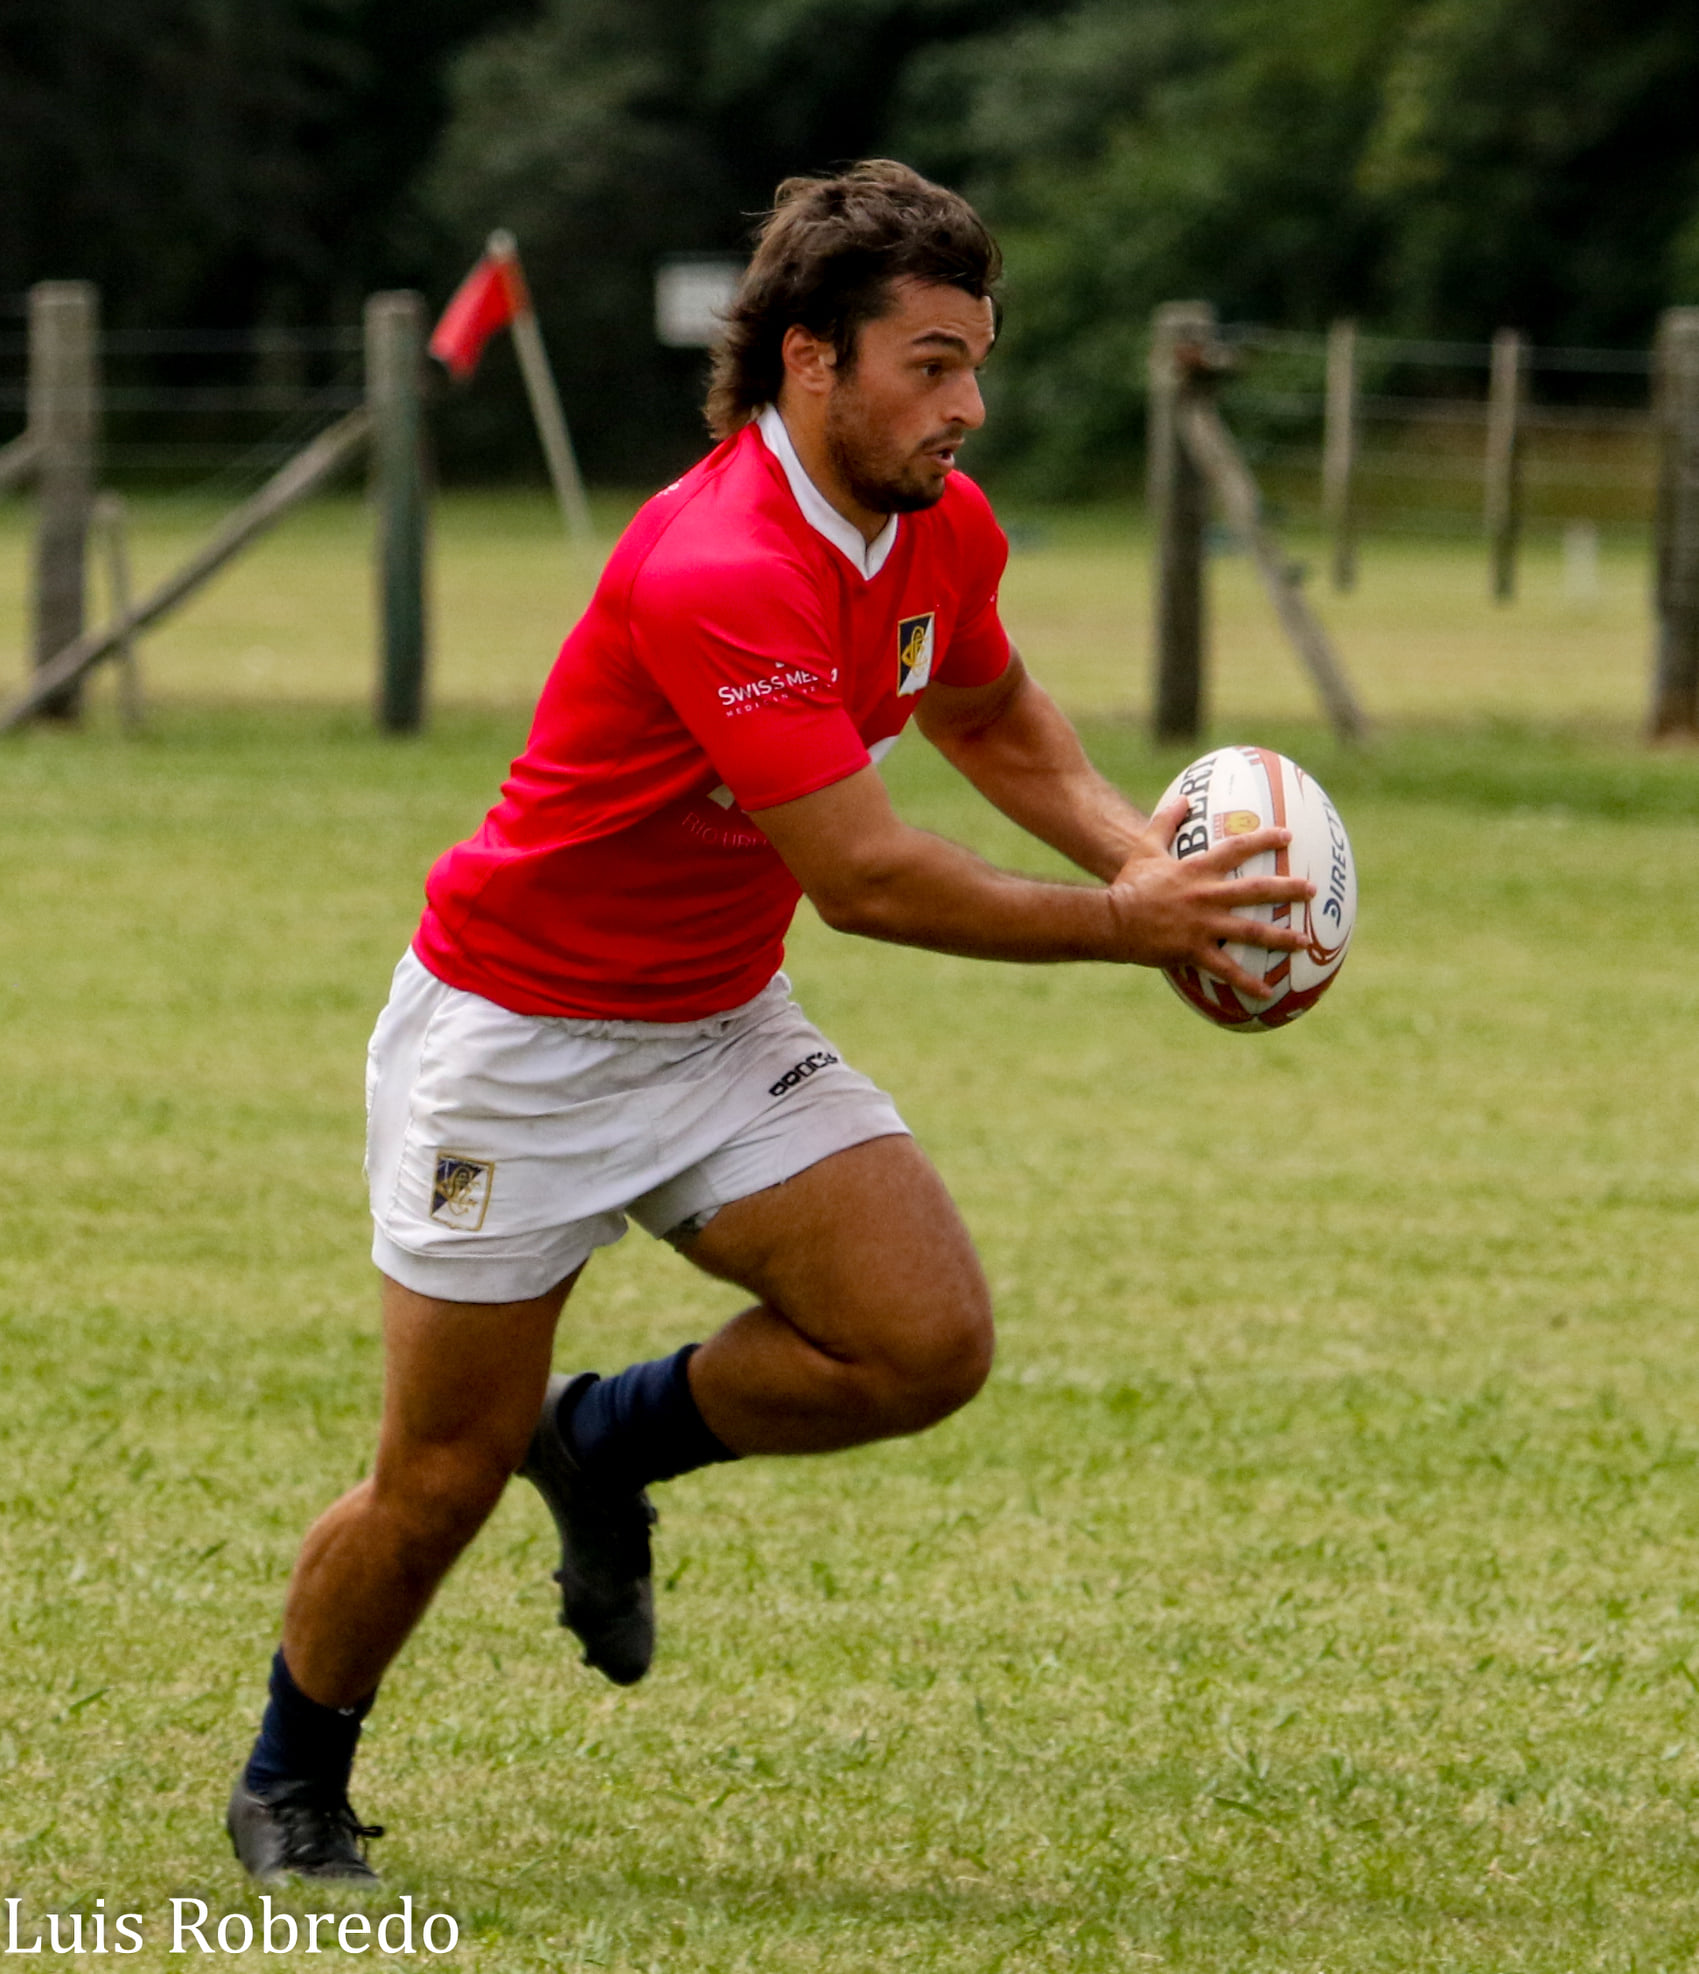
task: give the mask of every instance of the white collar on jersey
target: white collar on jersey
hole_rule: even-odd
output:
[[[765,444],[782,466],[805,521],[841,552],[866,579],[871,579],[881,571],[895,544],[899,517],[893,513],[880,533],[870,542],[826,500],[809,477],[798,456],[776,405],[768,404],[756,419]]]

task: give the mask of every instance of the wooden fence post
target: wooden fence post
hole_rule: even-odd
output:
[[[38,506],[33,575],[33,646],[35,667],[44,667],[84,629],[87,543],[95,482],[98,435],[98,293],[93,284],[79,280],[38,283],[29,293],[28,433],[35,466]],[[71,721],[80,715],[81,690],[73,685],[45,700],[40,710],[48,716]]]
[[[1217,321],[1213,307],[1200,301],[1163,304],[1154,310],[1150,353],[1147,437],[1149,502],[1155,559],[1153,731],[1158,742],[1195,739],[1203,722],[1205,642],[1204,558],[1205,492],[1202,479],[1180,436],[1178,411],[1199,358],[1214,342]]]
[[[1331,575],[1333,589],[1343,592],[1354,589],[1357,571],[1354,487],[1358,432],[1357,323],[1349,318],[1332,322],[1327,336],[1323,476],[1324,513],[1332,536]]]
[[[0,733],[10,732],[32,718],[51,697],[82,678],[90,669],[183,604],[244,549],[368,445],[372,420],[364,405],[346,414],[285,462],[256,494],[228,515],[207,542],[134,605],[98,630],[86,631],[39,670],[11,703],[0,708]]]
[[[1659,318],[1654,352],[1653,405],[1659,444],[1659,474],[1655,529],[1655,599],[1658,622],[1651,732],[1654,737],[1699,738],[1699,307],[1667,309]]]
[[[1511,601],[1515,592],[1517,550],[1521,518],[1521,415],[1526,386],[1527,344],[1519,330],[1501,329],[1495,335],[1492,347],[1486,442],[1484,515],[1489,545],[1492,596],[1499,602]]]
[[[411,290],[372,294],[365,307],[366,392],[372,420],[371,477],[380,643],[377,719],[385,731],[416,732],[424,717],[428,625],[425,595],[428,517],[424,452],[423,386],[426,325],[424,298]]]
[[[1334,731],[1345,742],[1365,739],[1368,725],[1325,629],[1306,603],[1299,578],[1262,517],[1260,490],[1208,393],[1195,387],[1181,397],[1177,420],[1182,440],[1232,530],[1250,553],[1286,634],[1315,683]]]

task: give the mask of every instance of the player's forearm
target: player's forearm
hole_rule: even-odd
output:
[[[875,769],[868,766],[809,795],[751,813],[828,924],[859,935],[969,956],[1027,961],[1101,959],[1160,966],[1191,964],[1223,969],[1222,943],[1233,938],[1290,949],[1299,936],[1289,928],[1245,919],[1239,909],[1313,896],[1313,887],[1289,877],[1242,878],[1228,859],[1246,861],[1288,839],[1275,830],[1259,831],[1184,860],[1163,854],[1179,806],[1167,810],[1165,825],[1146,832],[1137,855],[1105,887],[1044,882],[1000,871],[960,846],[907,825],[896,815]]]
[[[1125,865],[1147,820],[1086,763],[1079,770],[1055,769],[1000,771],[976,772],[968,765],[963,770],[990,802],[1029,834],[1053,848],[1081,870],[1107,882]]]
[[[951,762],[990,802],[1033,836],[1059,851],[1078,867],[1107,882],[1126,862],[1148,820],[1092,766],[1071,724],[1044,691],[1028,675],[995,720],[973,731],[935,731],[929,736]]]
[[[1030,962],[1122,958],[1123,934],[1107,893],[1094,887],[1037,880],[998,870],[959,845],[906,826],[882,855],[809,892],[818,912],[835,929],[862,936],[970,957]]]

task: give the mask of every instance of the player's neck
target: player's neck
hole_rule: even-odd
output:
[[[866,507],[857,500],[834,466],[825,431],[824,403],[811,397],[781,389],[777,407],[798,459],[813,486],[829,504],[871,544],[885,528],[891,516]]]

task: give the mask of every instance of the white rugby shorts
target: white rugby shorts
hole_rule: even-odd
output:
[[[381,1270],[417,1293],[448,1300],[495,1303],[536,1297],[624,1234],[628,1215],[660,1238],[697,1230],[720,1206],[783,1181],[839,1150],[907,1130],[890,1097],[845,1062],[793,1002],[783,973],[747,1004],[710,1018],[672,1023],[523,1016],[437,980],[409,949],[398,966],[367,1055],[367,1173],[375,1231],[372,1257]]]

